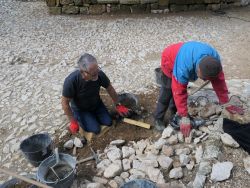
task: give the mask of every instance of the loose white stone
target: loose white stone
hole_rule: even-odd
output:
[[[110,180],[108,184],[109,184],[110,188],[118,188],[118,185],[116,181],[114,180]]]
[[[105,170],[104,173],[104,177],[107,178],[112,178],[120,174],[122,170],[121,166],[117,164],[112,164],[114,163],[110,164]]]
[[[199,174],[202,175],[206,176],[207,175],[210,173],[211,173],[212,168],[210,164],[211,163],[207,161],[204,161],[200,162],[200,163],[198,171]]]
[[[166,156],[170,157],[174,155],[174,151],[172,147],[173,146],[163,145],[162,150],[162,154],[166,155]]]
[[[135,152],[135,151],[132,147],[124,146],[123,145],[122,150],[123,158],[127,158],[136,153]]]
[[[186,166],[190,161],[191,160],[189,156],[184,154],[180,154],[179,157],[179,161],[180,159],[181,166]]]
[[[74,145],[74,141],[73,140],[69,140],[64,144],[64,148],[68,149],[72,149]]]
[[[105,159],[103,160],[99,163],[97,165],[97,169],[103,171],[111,164],[111,161],[109,159]]]
[[[121,176],[116,176],[114,179],[118,185],[119,186],[123,184],[124,182],[123,178],[119,177]]]
[[[88,183],[87,186],[87,188],[105,188],[103,184],[99,183]]]
[[[122,153],[120,149],[119,148],[116,148],[112,149],[107,152],[107,156],[111,161],[120,160],[122,156]]]
[[[99,178],[101,177],[94,176],[92,180],[96,183],[104,184],[104,185],[108,183],[108,180],[104,178]]]
[[[80,139],[76,137],[74,139],[74,145],[79,148],[82,148],[83,146],[83,145]]]
[[[195,144],[197,144],[202,140],[199,138],[195,138],[194,141]]]
[[[206,159],[210,160],[213,159],[217,159],[219,155],[221,152],[220,147],[221,143],[220,140],[218,140],[214,138],[213,139],[206,143],[205,149],[203,154],[203,158]]]
[[[231,162],[225,162],[219,163],[219,162],[215,164],[214,163],[212,170],[211,176],[211,180],[215,182],[222,181],[228,179],[230,177],[231,171],[233,167],[233,163]]]
[[[194,188],[203,188],[205,183],[206,177],[205,175],[201,175],[198,173],[197,173],[194,180],[193,185]]]
[[[171,145],[177,144],[178,143],[178,139],[176,135],[172,135],[169,139],[168,137],[167,143]]]
[[[164,129],[162,133],[162,137],[163,139],[168,138],[173,134],[174,129],[170,126],[168,126],[168,127]]]
[[[144,159],[142,162],[142,166],[145,167],[143,166],[147,167],[150,166],[154,167],[158,167],[158,164],[157,159]]]
[[[133,178],[136,177],[138,179],[144,179],[146,175],[144,175],[146,174],[141,171],[135,169],[131,169],[129,172],[132,176],[133,174]]]
[[[165,183],[165,180],[162,173],[159,169],[151,167],[150,166],[147,170],[147,174],[150,180],[158,184]]]
[[[188,170],[192,170],[194,166],[195,162],[194,164],[194,161],[190,161],[190,163],[186,165],[186,167]]]
[[[196,149],[195,155],[196,163],[200,163],[201,160],[203,155],[203,149],[201,145]]]
[[[189,148],[185,148],[181,149],[176,149],[175,151],[176,155],[186,154],[187,155],[191,153],[189,152],[191,152]]]
[[[125,144],[125,140],[115,140],[111,142],[110,141],[110,145],[113,145],[120,146],[124,144]]]
[[[162,168],[167,170],[168,172],[172,167],[173,163],[173,159],[172,159],[169,157],[163,156],[165,155],[161,155],[158,157],[158,161],[161,167]]]
[[[244,166],[247,172],[250,174],[250,156],[247,157],[243,159]]]
[[[184,137],[182,133],[180,131],[179,133],[178,131],[177,136],[179,143],[183,143],[184,141]]]
[[[172,179],[179,179],[183,177],[183,174],[182,169],[183,168],[180,167],[172,169],[169,173],[169,177]]]
[[[159,150],[162,149],[163,145],[165,145],[167,142],[165,139],[161,138],[157,140],[154,144],[155,149]]]
[[[158,147],[161,147],[161,145],[159,145],[157,146],[156,144],[156,147],[155,146],[155,145],[148,145],[144,152],[146,154],[151,154],[158,155],[159,151],[160,150],[155,148]],[[137,152],[136,150],[136,154],[139,155]],[[141,152],[140,154],[142,154]]]
[[[104,153],[108,153],[110,151],[114,149],[117,149],[117,146],[113,145],[111,145],[107,146],[104,150]]]
[[[145,148],[146,148],[149,143],[149,141],[147,140],[141,140],[137,142],[135,147],[139,150],[137,151],[143,152]]]
[[[120,160],[116,160],[112,162],[115,164],[118,164],[122,169],[122,161]]]
[[[123,166],[123,170],[126,171],[130,170],[131,168],[131,166],[132,160],[128,159],[123,159],[122,162]]]
[[[127,172],[122,172],[120,176],[125,180],[125,179],[129,177],[129,173]]]
[[[232,136],[226,133],[222,134],[221,135],[221,139],[223,143],[227,146],[233,147],[234,148],[238,148],[239,146],[239,145],[232,137]]]

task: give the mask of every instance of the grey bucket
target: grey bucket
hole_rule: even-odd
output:
[[[49,186],[56,188],[70,188],[73,183],[75,176],[76,161],[72,156],[67,154],[59,153],[59,157],[60,159],[63,163],[67,163],[72,169],[69,173],[68,171],[68,175],[58,181],[48,181],[47,182],[46,177],[50,168],[48,167],[51,167],[56,163],[56,159],[55,155],[51,156],[46,159],[39,165],[37,173],[37,180],[41,182],[42,183],[46,184]]]
[[[160,87],[162,84],[162,77],[163,73],[160,67],[156,68],[155,68],[154,72],[155,70],[155,76],[156,82]]]
[[[154,183],[148,180],[142,179],[134,179],[136,180],[132,180],[128,182],[127,182],[121,186],[119,187],[122,188],[158,188]]]

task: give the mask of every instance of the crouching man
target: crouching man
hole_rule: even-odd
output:
[[[118,103],[118,98],[117,94],[115,90],[111,84],[109,79],[106,75],[98,66],[96,58],[89,54],[85,53],[85,54],[81,56],[78,62],[77,62],[79,70],[73,72],[66,78],[64,82],[61,103],[62,103],[62,107],[70,122],[69,130],[74,134],[78,132],[80,125],[83,130],[87,132],[91,132],[96,134],[100,133],[101,129],[101,125],[110,126],[112,125],[112,120],[110,115],[106,107],[103,103],[99,94],[101,86],[105,88],[112,99],[116,107],[118,114],[122,116],[126,116],[130,111],[124,106]]]

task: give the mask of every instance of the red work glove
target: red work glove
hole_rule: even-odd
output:
[[[74,119],[72,119],[70,123],[69,129],[72,134],[74,134],[78,132],[79,131],[79,127],[78,122]]]
[[[188,137],[190,133],[192,126],[191,128],[191,123],[189,118],[187,117],[182,117],[180,123],[180,129],[181,133],[185,136],[183,137]]]
[[[229,113],[234,114],[244,115],[244,111],[242,107],[235,106],[233,105],[229,105],[231,106],[227,106],[226,109]]]
[[[130,110],[126,107],[123,105],[120,104],[116,105],[116,110],[119,115],[123,117],[128,117],[130,114]]]

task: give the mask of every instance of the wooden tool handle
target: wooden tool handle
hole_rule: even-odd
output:
[[[9,175],[24,181],[31,184],[35,185],[42,188],[53,188],[49,186],[47,186],[47,185],[31,179],[17,174],[6,169],[0,168],[0,170],[1,172]]]
[[[78,164],[88,161],[93,160],[95,158],[92,156],[78,161],[77,160],[77,164]]]
[[[148,129],[150,129],[150,124],[149,124],[142,122],[134,120],[128,118],[124,118],[123,121],[123,122],[133,125],[141,127]]]
[[[76,156],[74,155],[76,155],[77,147],[75,145],[72,152],[72,155]]]
[[[194,94],[203,88],[211,82],[208,80],[204,82],[201,86],[194,90],[190,92],[189,96],[193,95]]]

